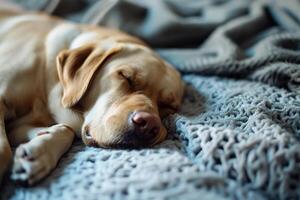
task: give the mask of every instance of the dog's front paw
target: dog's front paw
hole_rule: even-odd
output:
[[[46,151],[46,146],[33,144],[29,143],[24,144],[20,145],[16,150],[13,166],[12,170],[11,179],[22,184],[28,185],[32,185],[40,180],[44,177],[51,171],[52,167],[53,159],[51,159],[51,155]]]

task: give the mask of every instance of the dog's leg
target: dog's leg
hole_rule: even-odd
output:
[[[7,170],[12,158],[12,153],[8,140],[5,129],[5,125],[4,120],[5,112],[6,108],[2,102],[0,100],[0,164],[0,184],[3,176],[6,171]]]
[[[28,130],[28,127],[26,127],[29,139],[31,139],[30,141],[21,145],[17,147],[15,155],[14,160],[11,178],[16,181],[19,181],[31,185],[42,179],[44,177],[56,166],[58,161],[62,155],[68,150],[71,145],[74,138],[74,131],[68,127],[62,124],[58,124],[47,128],[35,128]]]

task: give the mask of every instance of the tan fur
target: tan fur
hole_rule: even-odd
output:
[[[0,178],[7,170],[12,157],[10,145],[18,146],[13,163],[12,178],[32,184],[40,180],[54,168],[62,154],[67,151],[71,144],[75,134],[80,137],[82,131],[89,129],[91,136],[96,144],[103,147],[112,147],[122,139],[122,135],[127,127],[128,116],[135,111],[145,111],[161,117],[176,111],[180,106],[183,93],[183,83],[178,72],[146,46],[143,42],[136,38],[118,31],[92,26],[75,24],[42,14],[24,14],[17,11],[12,12],[0,10],[0,133]],[[152,145],[162,141],[166,135],[166,130],[163,126],[154,141],[144,145]],[[83,137],[83,141],[87,144],[90,142]],[[21,168],[26,172],[20,173]]]

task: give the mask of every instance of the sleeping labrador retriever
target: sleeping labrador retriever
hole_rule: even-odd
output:
[[[1,10],[0,15],[0,157],[1,161],[0,170],[0,178],[7,171],[13,159],[11,179],[33,184],[45,177],[56,165],[59,159],[69,148],[75,136],[81,137],[85,144],[106,148],[129,148],[150,146],[161,142],[166,137],[167,131],[160,120],[168,114],[176,112],[180,105],[183,93],[183,83],[178,72],[156,54],[140,40],[119,31],[88,25],[80,25],[42,14],[28,14],[17,11]],[[11,146],[17,147],[14,157],[11,150]]]

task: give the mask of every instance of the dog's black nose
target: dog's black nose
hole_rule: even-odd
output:
[[[147,140],[149,141],[155,138],[159,132],[160,128],[160,119],[156,115],[146,112],[137,112],[133,114],[131,120],[132,120],[135,131],[134,131],[138,138],[139,138],[142,140]]]

